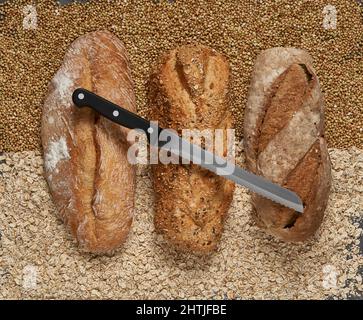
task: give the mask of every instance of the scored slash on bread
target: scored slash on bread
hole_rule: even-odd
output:
[[[253,194],[254,216],[258,224],[268,232],[288,241],[302,241],[313,235],[321,223],[327,203],[331,184],[330,161],[324,135],[324,120],[323,99],[318,79],[312,67],[312,59],[305,51],[292,48],[274,48],[262,52],[257,58],[253,72],[244,121],[244,140],[247,169],[297,193],[304,203],[304,212],[301,216],[292,210]]]

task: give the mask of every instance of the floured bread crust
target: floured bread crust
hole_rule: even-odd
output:
[[[126,49],[118,39],[108,31],[98,31],[81,36],[71,44],[64,58],[62,65],[50,83],[43,107],[41,134],[45,165],[45,175],[56,206],[61,217],[83,249],[91,252],[102,253],[115,249],[125,241],[131,225],[134,207],[135,179],[135,169],[127,160],[127,151],[129,146],[126,140],[127,130],[98,115],[89,108],[79,109],[72,104],[72,93],[76,88],[83,87],[131,111],[136,112],[134,92]]]
[[[149,103],[151,110],[151,119],[158,120],[160,127],[178,130],[180,135],[182,129],[223,129],[225,137],[225,129],[233,127],[232,115],[229,108],[229,101],[228,90],[230,74],[229,64],[222,55],[207,47],[200,45],[186,45],[173,50],[166,54],[153,72],[149,85]],[[157,164],[152,166],[153,182],[156,195],[155,222],[156,230],[165,235],[167,239],[179,249],[202,253],[207,253],[215,249],[221,236],[223,228],[223,221],[231,204],[234,188],[233,183],[196,165]],[[219,154],[225,157],[227,150],[227,143],[225,142]]]
[[[315,233],[322,221],[328,199],[331,182],[331,170],[329,157],[324,136],[324,120],[323,99],[318,79],[312,66],[312,59],[305,51],[293,48],[274,48],[262,52],[257,58],[253,72],[244,121],[244,143],[247,169],[285,187],[297,193],[304,203],[304,213],[300,215],[292,210],[277,204],[269,200],[253,194],[254,215],[259,225],[270,233],[288,241],[303,241]]]

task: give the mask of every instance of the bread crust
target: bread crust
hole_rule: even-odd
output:
[[[50,82],[44,103],[41,128],[41,137],[43,146],[45,175],[55,204],[62,219],[83,249],[95,253],[103,253],[113,250],[125,241],[130,229],[134,208],[135,178],[135,169],[127,160],[128,143],[126,139],[128,130],[98,115],[88,107],[80,109],[74,106],[71,96],[74,89],[81,87],[94,92],[131,111],[136,112],[134,92],[126,49],[122,43],[108,31],[97,31],[81,36],[72,43],[64,57],[63,64]]]
[[[252,77],[244,119],[244,146],[248,170],[265,177],[297,193],[304,202],[304,213],[300,215],[292,210],[277,204],[269,200],[253,194],[252,199],[254,208],[253,215],[259,226],[269,233],[287,241],[304,241],[313,235],[321,224],[328,199],[331,183],[331,167],[324,134],[324,120],[323,97],[320,88],[319,81],[312,66],[312,59],[305,51],[293,48],[274,48],[264,51],[257,57]]]
[[[151,118],[158,121],[161,127],[177,130],[181,134],[181,129],[222,129],[233,128],[233,122],[232,115],[229,109],[229,100],[228,89],[230,74],[229,64],[224,56],[205,46],[194,44],[179,47],[165,54],[152,73],[149,84],[149,103],[151,111]],[[221,236],[223,228],[223,222],[231,203],[235,184],[196,165],[157,164],[152,166],[153,183],[155,192],[155,227],[157,232],[164,234],[167,239],[180,250],[207,253],[215,249]],[[226,155],[226,143],[224,143],[222,153]]]

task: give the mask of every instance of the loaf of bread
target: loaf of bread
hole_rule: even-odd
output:
[[[177,130],[180,135],[183,129],[223,129],[226,137],[225,129],[232,128],[233,124],[229,104],[228,92],[230,73],[229,65],[225,57],[210,48],[200,45],[185,45],[171,51],[164,56],[151,75],[149,86],[149,103],[151,111],[151,119],[158,121],[161,127]],[[233,196],[234,184],[222,177],[216,175],[194,164],[187,165],[169,164],[152,165],[153,183],[156,197],[155,220],[156,231],[164,234],[166,238],[180,250],[207,253],[216,248],[223,229],[223,221],[229,208]],[[218,155],[226,155],[227,143],[223,143],[223,147]]]
[[[244,121],[244,141],[247,169],[297,193],[304,203],[304,213],[300,214],[291,209],[279,205],[269,200],[253,194],[252,199],[254,210],[254,216],[258,224],[269,233],[277,236],[286,241],[302,241],[313,235],[321,223],[327,203],[331,184],[331,167],[324,134],[324,120],[323,99],[318,79],[312,66],[312,59],[305,51],[293,48],[274,48],[262,52],[257,58],[252,77]]]
[[[75,88],[81,87],[90,90],[135,113],[135,100],[128,59],[125,47],[117,38],[107,31],[98,31],[82,36],[72,43],[66,54],[62,65],[50,83],[44,104],[42,117],[41,136],[44,154],[44,163],[45,175],[55,204],[61,217],[83,249],[95,253],[104,253],[114,249],[124,242],[129,232],[134,210],[135,170],[127,160],[128,143],[126,139],[127,130],[98,115],[89,108],[79,109],[72,104],[72,94]]]

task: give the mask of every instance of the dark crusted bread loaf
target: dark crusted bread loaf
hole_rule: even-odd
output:
[[[156,68],[151,76],[149,91],[149,103],[151,110],[151,119],[158,120],[161,127],[174,129],[181,133],[181,129],[223,129],[232,128],[232,115],[229,109],[228,91],[230,70],[228,62],[222,55],[207,47],[200,45],[186,45],[171,51],[163,57],[161,62]],[[157,231],[163,233],[169,241],[181,249],[204,253],[215,249],[220,238],[223,228],[223,220],[229,208],[233,196],[234,184],[222,177],[216,175],[196,165],[157,164],[152,166],[153,183],[156,194],[155,226]],[[223,154],[226,155],[226,143],[224,143]]]
[[[86,34],[73,42],[66,54],[62,65],[50,83],[43,109],[41,135],[44,152],[45,174],[55,204],[61,217],[81,246],[85,250],[96,253],[106,252],[116,248],[125,241],[130,229],[134,209],[135,169],[127,160],[127,151],[129,146],[126,140],[127,130],[98,115],[89,108],[78,109],[72,103],[72,93],[78,86],[92,91],[134,112],[136,111],[132,80],[126,50],[121,42],[109,32],[102,31]]]
[[[313,235],[321,223],[328,199],[331,181],[330,162],[324,135],[324,121],[323,98],[320,88],[318,79],[312,67],[312,59],[305,51],[292,48],[273,48],[263,52],[258,56],[254,68],[244,120],[244,142],[247,166],[248,170],[263,176],[297,193],[304,203],[304,213],[301,215],[292,210],[277,204],[269,200],[253,194],[254,216],[260,226],[270,233],[288,241],[302,241]]]

